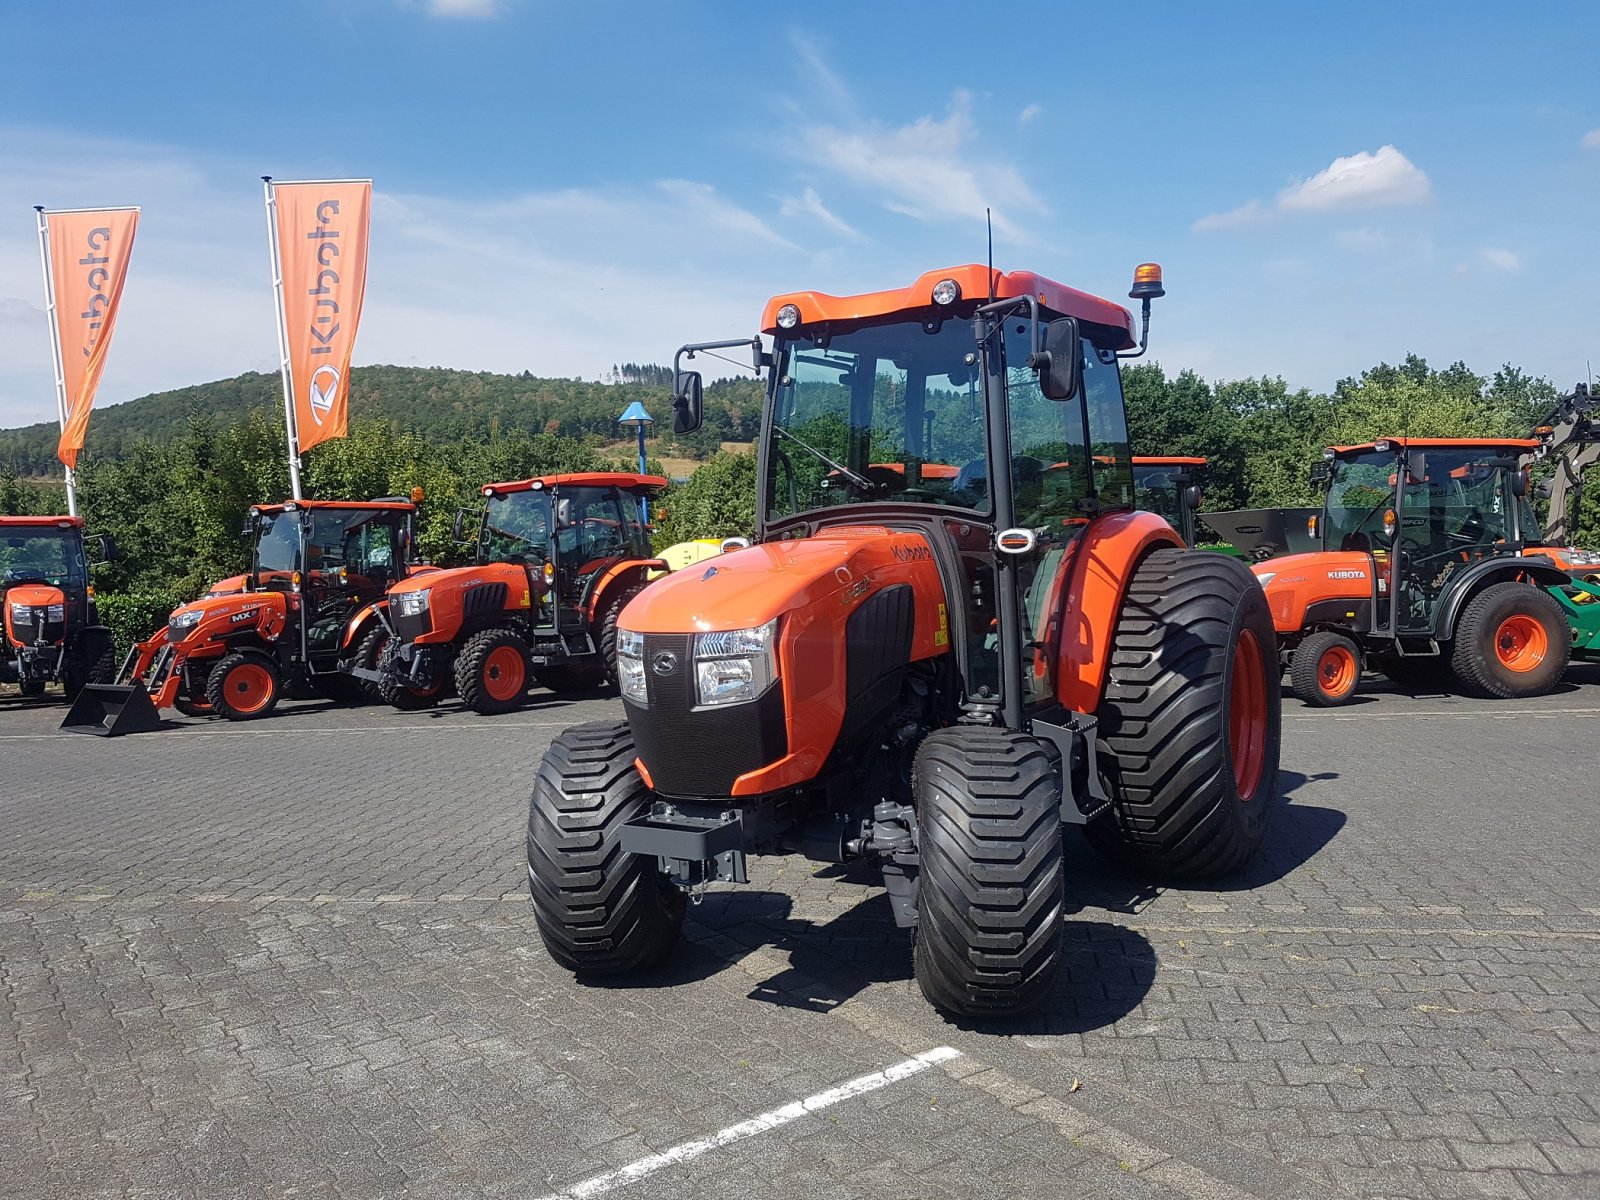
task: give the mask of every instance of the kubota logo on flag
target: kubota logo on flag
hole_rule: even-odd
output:
[[[275,183],[270,185],[274,202],[277,257],[282,279],[282,320],[299,449],[304,451],[327,439],[346,436],[349,369],[364,297],[370,215],[371,181]]]
[[[54,320],[64,395],[58,458],[70,468],[76,468],[113,331],[139,215],[137,208],[42,213],[48,239],[48,259]]]

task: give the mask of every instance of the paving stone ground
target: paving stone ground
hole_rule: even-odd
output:
[[[1566,690],[1533,702],[1497,703],[1382,691],[1335,713],[1286,704],[1283,789],[1263,857],[1242,877],[1197,888],[1157,888],[1107,865],[1068,832],[1067,968],[1049,1005],[1021,1023],[957,1027],[930,1011],[910,979],[909,945],[865,871],[783,859],[757,862],[750,887],[713,890],[690,914],[684,948],[660,974],[609,988],[578,986],[543,954],[527,903],[520,847],[530,773],[550,738],[570,723],[618,715],[616,701],[549,702],[500,718],[298,704],[250,726],[180,720],[167,731],[111,741],[54,734],[62,709],[0,701],[0,1192],[9,1197],[552,1195],[941,1046],[960,1056],[657,1171],[641,1182],[602,1181],[590,1194],[876,1197],[1592,1197],[1600,1193],[1600,667],[1577,667]]]

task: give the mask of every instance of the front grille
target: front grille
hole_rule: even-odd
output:
[[[696,701],[692,634],[646,635],[644,641],[648,709],[623,700],[639,756],[651,775],[657,793],[675,797],[724,797],[730,795],[734,781],[741,775],[773,763],[788,753],[781,683],[775,683],[758,701],[693,711]],[[660,674],[654,669],[660,655],[672,655],[676,663],[670,672]]]
[[[397,608],[391,608],[391,616],[397,637],[402,643],[411,643],[432,630],[430,612],[425,609],[420,613],[413,615],[402,614]]]
[[[501,614],[507,610],[508,586],[503,582],[477,584],[466,590],[462,598],[463,621],[471,621],[476,618]]]
[[[46,644],[54,644],[64,637],[65,628],[63,621],[51,622],[47,620],[47,609],[43,608],[29,609],[27,619],[18,619],[14,613],[11,622],[14,641],[21,646],[30,646],[40,644],[41,640]]]

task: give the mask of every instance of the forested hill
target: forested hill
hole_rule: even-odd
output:
[[[573,438],[610,440],[618,436],[616,419],[633,400],[642,401],[657,422],[651,433],[662,437],[661,449],[696,455],[715,452],[718,442],[748,440],[755,434],[761,403],[760,385],[753,379],[708,382],[705,392],[706,421],[699,433],[676,440],[670,434],[669,368],[627,363],[608,372],[609,382],[423,368],[380,366],[354,368],[351,380],[351,419],[379,419],[437,442],[507,433],[556,433]],[[282,410],[281,377],[253,372],[232,378],[154,394],[95,411],[87,439],[86,457],[104,460],[124,458],[140,441],[163,442],[178,434],[192,416],[203,414],[229,425],[260,409]],[[0,468],[24,476],[59,473],[55,453],[59,430],[53,422],[0,431]]]

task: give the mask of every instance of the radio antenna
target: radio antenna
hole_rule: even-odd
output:
[[[991,304],[995,302],[995,284],[994,279],[992,217],[991,210],[986,206],[986,221],[988,248],[988,267],[989,293],[988,300]]]

